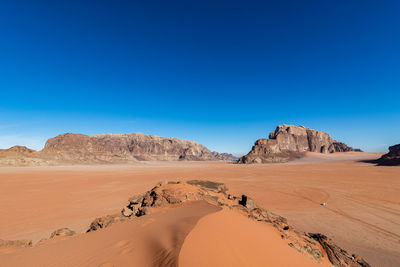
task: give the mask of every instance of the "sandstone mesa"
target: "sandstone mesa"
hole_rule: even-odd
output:
[[[40,151],[35,151],[22,146],[15,146],[11,148],[0,150],[0,165],[7,166],[26,166],[76,164],[99,164],[122,163],[132,163],[140,161],[172,161],[185,160],[194,161],[215,160],[232,161],[238,159],[230,154],[224,153],[212,152],[204,146],[196,142],[174,138],[169,138],[143,134],[139,133],[125,134],[109,134],[89,135],[66,133],[47,140],[44,149]]]
[[[261,139],[257,140],[249,153],[239,159],[238,163],[279,163],[288,161],[303,157],[305,152],[333,153],[335,152],[362,151],[359,149],[355,149],[333,139],[328,133],[311,129],[303,126],[283,125],[279,125],[274,131],[269,134],[269,139]]]

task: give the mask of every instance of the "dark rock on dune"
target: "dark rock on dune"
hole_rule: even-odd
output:
[[[133,215],[135,211],[135,210],[128,207],[124,207],[121,212],[122,215],[126,217],[129,217]]]
[[[273,163],[286,162],[303,156],[305,152],[332,153],[337,152],[360,151],[359,149],[354,149],[341,142],[336,141],[327,133],[315,130],[302,126],[284,125],[280,125],[269,135],[269,139],[261,139],[257,140],[249,153],[238,160],[238,163]]]
[[[95,231],[99,229],[105,228],[116,222],[123,221],[126,219],[122,216],[118,214],[113,214],[115,215],[108,215],[98,218],[97,218],[91,223],[87,232]]]
[[[258,207],[256,206],[255,202],[252,199],[245,195],[242,195],[241,199],[237,202],[241,205],[245,207],[250,210],[252,210]]]
[[[31,247],[32,245],[32,240],[4,240],[0,239],[0,248],[16,248]]]
[[[75,231],[73,231],[68,228],[62,228],[60,229],[59,229],[51,233],[50,238],[60,237],[65,236],[70,236],[75,235]]]
[[[378,165],[387,166],[395,166],[400,165],[400,144],[396,144],[398,145],[390,146],[389,148],[389,152],[377,160]]]
[[[333,241],[322,234],[317,234],[309,233],[309,237],[319,242],[322,247],[326,253],[331,263],[335,266],[341,267],[350,266],[354,266],[371,267],[368,263],[359,256],[353,254],[353,255],[348,254],[347,252],[339,247],[333,243]]]

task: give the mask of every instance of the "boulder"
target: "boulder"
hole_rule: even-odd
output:
[[[396,144],[398,145],[390,146],[389,148],[389,152],[377,160],[378,165],[389,166],[393,166],[400,165],[400,144]]]
[[[71,236],[75,234],[75,231],[73,231],[67,228],[63,228],[59,229],[51,233],[50,238],[50,239],[52,238],[66,236]]]
[[[239,204],[245,207],[249,210],[251,211],[252,210],[256,208],[257,208],[257,206],[253,200],[247,196],[246,195],[242,195],[241,199],[239,200]]]
[[[141,205],[142,202],[144,198],[144,195],[142,194],[139,194],[135,195],[128,199],[129,203],[129,205]]]
[[[128,217],[129,217],[134,214],[134,210],[128,207],[124,207],[121,212],[123,216]]]
[[[112,224],[119,221],[123,221],[126,219],[119,214],[115,214],[113,215],[109,215],[98,218],[95,219],[90,225],[88,230],[86,231],[89,232],[96,231],[96,230],[108,227]]]

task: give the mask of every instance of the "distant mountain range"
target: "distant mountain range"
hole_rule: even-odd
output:
[[[194,161],[237,160],[237,158],[229,154],[225,153],[212,152],[204,146],[193,141],[147,135],[139,133],[125,134],[111,134],[89,135],[67,133],[47,140],[44,149],[40,151],[36,151],[22,146],[15,146],[11,148],[0,150],[0,165],[22,166],[43,165],[86,164],[97,164],[126,163],[142,161],[170,161],[187,160]]]

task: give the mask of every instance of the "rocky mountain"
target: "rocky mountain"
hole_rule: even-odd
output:
[[[377,160],[378,165],[391,166],[393,166],[400,165],[400,144],[396,144],[398,145],[390,146],[389,148],[389,152]]]
[[[0,150],[0,165],[20,166],[43,165],[78,164],[96,164],[119,163],[125,163],[141,161],[164,160],[170,161],[183,160],[195,161],[210,160],[232,160],[233,156],[223,153],[211,152],[204,146],[193,141],[147,135],[139,133],[125,134],[111,134],[89,135],[66,133],[52,138],[47,141],[42,151],[35,151],[25,147],[17,146],[7,149]]]
[[[328,153],[354,151],[360,151],[362,150],[352,148],[343,143],[334,140],[328,133],[311,129],[303,126],[284,125],[280,125],[269,135],[269,139],[261,139],[257,140],[249,153],[238,160],[238,163],[262,163],[285,162],[302,157],[305,152],[311,152]]]
[[[42,152],[47,154],[54,155],[59,159],[68,160],[73,160],[77,159],[86,161],[99,162],[116,162],[148,160],[214,160],[215,158],[206,147],[193,141],[182,140],[174,138],[168,138],[142,134],[138,133],[130,134],[105,134],[88,136],[80,134],[64,134],[48,140]]]
[[[51,162],[41,157],[41,152],[30,149],[24,146],[14,146],[8,149],[0,149],[0,166],[34,166],[47,165],[51,165]]]
[[[223,161],[237,161],[239,158],[231,154],[227,153],[219,153],[214,151],[210,153],[218,160]]]

